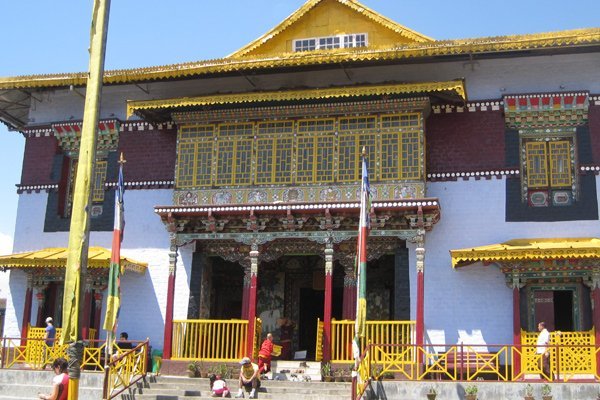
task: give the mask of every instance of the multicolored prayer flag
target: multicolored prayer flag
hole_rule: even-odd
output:
[[[113,236],[111,254],[110,268],[109,273],[107,306],[103,329],[116,334],[117,323],[120,307],[120,276],[122,272],[120,265],[120,250],[124,227],[123,208],[124,183],[123,180],[123,164],[120,163],[118,181],[115,193],[115,201],[114,224]]]
[[[360,338],[365,337],[366,311],[367,307],[366,298],[366,276],[367,254],[367,240],[370,227],[371,196],[369,182],[366,157],[363,154],[362,165],[362,180],[360,196],[361,201],[360,208],[359,227],[357,245],[356,270],[357,284],[357,301],[355,325],[355,334],[353,346],[354,357],[357,361],[360,356]]]

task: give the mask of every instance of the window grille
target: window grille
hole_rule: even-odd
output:
[[[104,189],[104,184],[106,179],[107,167],[107,160],[97,160],[95,165],[93,185],[92,192],[92,202],[100,203],[104,201],[105,190]]]

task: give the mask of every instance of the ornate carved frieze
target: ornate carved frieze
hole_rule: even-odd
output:
[[[589,100],[589,93],[585,92],[569,93],[539,94],[505,96],[503,100],[504,102],[505,122],[508,127],[517,129],[524,128],[540,128],[574,126],[585,124],[588,118]]]

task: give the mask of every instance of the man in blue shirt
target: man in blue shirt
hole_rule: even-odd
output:
[[[54,341],[56,334],[56,329],[53,325],[53,321],[52,317],[47,317],[45,321],[47,325],[45,329],[46,334],[45,332],[44,340],[46,344],[48,347],[52,347],[54,345]]]

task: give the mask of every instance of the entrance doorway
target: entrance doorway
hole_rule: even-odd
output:
[[[532,321],[530,318],[530,330],[537,330],[537,324],[543,320],[546,324],[547,328],[551,331],[559,330],[562,331],[575,331],[579,328],[575,322],[574,307],[575,289],[552,290],[536,289],[533,290],[534,310],[534,317]]]
[[[300,293],[299,324],[298,328],[299,334],[299,350],[307,350],[307,359],[314,359],[315,355],[315,350],[317,322],[318,318],[323,320],[324,302],[324,290],[315,290],[311,288],[301,288]]]

